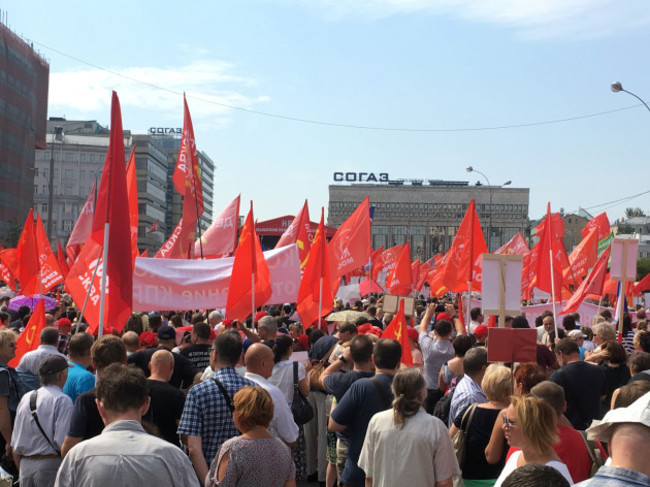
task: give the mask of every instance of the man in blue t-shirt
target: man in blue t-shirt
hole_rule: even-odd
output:
[[[73,335],[69,341],[68,362],[70,367],[68,371],[68,378],[63,388],[63,392],[70,397],[73,403],[77,397],[83,393],[92,389],[95,387],[95,376],[87,369],[92,365],[91,348],[94,342],[93,336],[87,333],[80,332]]]
[[[365,474],[357,464],[369,422],[376,413],[390,408],[393,397],[391,387],[393,376],[399,371],[402,350],[400,345],[397,341],[390,339],[382,339],[376,344],[372,358],[376,371],[375,378],[362,378],[353,383],[341,399],[332,413],[329,420],[329,430],[336,432],[346,430],[349,434],[349,444],[345,466],[341,480],[343,484],[355,487],[365,487]]]

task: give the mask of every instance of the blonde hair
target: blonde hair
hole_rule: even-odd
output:
[[[398,371],[393,380],[392,385],[392,390],[394,395],[393,408],[393,418],[395,425],[399,428],[403,428],[407,420],[418,412],[422,404],[420,394],[425,387],[426,383],[424,378],[417,368],[409,367]]]
[[[269,393],[263,388],[259,386],[246,386],[241,389],[235,394],[233,399],[235,411],[238,415],[238,421],[243,430],[240,432],[244,433],[256,426],[260,425],[268,428],[273,417],[274,409],[273,401]]]
[[[542,399],[529,395],[524,396],[512,396],[511,402],[515,411],[516,418],[524,439],[529,447],[537,453],[542,454],[546,452],[552,445],[558,442],[558,437],[556,433],[556,427],[557,415],[552,406]]]
[[[14,332],[13,331],[8,329],[3,329],[5,330],[0,330],[0,347],[8,345],[10,343],[15,343],[18,337],[18,335]]]
[[[594,334],[597,334],[601,339],[605,341],[609,341],[616,340],[616,330],[611,324],[607,323],[600,323],[593,327]]]
[[[488,399],[498,402],[507,402],[509,397],[513,394],[513,387],[511,371],[508,367],[498,364],[490,364],[487,368],[482,381],[481,386]]]

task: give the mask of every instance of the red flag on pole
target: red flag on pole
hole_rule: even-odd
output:
[[[542,227],[536,264],[536,274],[537,278],[536,287],[551,294],[555,293],[554,299],[559,300],[563,282],[562,277],[562,266],[560,258],[561,252],[558,242],[562,242],[555,237],[557,232],[553,225],[555,223],[550,211],[550,203],[547,204],[547,216],[544,222],[537,227]]]
[[[57,239],[57,260],[64,279],[67,277],[69,270],[68,264],[66,260],[66,256],[59,241]]]
[[[40,292],[39,285],[39,273],[40,269],[38,247],[35,230],[33,210],[30,210],[25,224],[17,245],[15,254],[16,270],[15,274],[20,284],[21,295],[32,296]]]
[[[581,302],[590,294],[602,295],[607,271],[607,265],[609,258],[610,248],[608,248],[599,258],[591,272],[589,274],[566,304],[560,314],[571,313],[577,311]]]
[[[183,197],[183,209],[182,216],[170,237],[154,256],[156,258],[193,258],[197,223],[204,210],[200,170],[192,122],[188,106],[184,94],[184,122],[183,133],[179,150],[177,164],[172,179],[175,188]],[[199,256],[201,256],[201,243],[199,243]]]
[[[584,239],[595,227],[597,230],[597,237],[598,241],[602,240],[610,235],[610,224],[606,212],[603,212],[595,217],[587,223],[580,233]]]
[[[516,235],[505,244],[494,252],[494,254],[501,255],[524,255],[529,252],[528,246],[524,238],[519,231]]]
[[[575,248],[568,257],[570,267],[564,270],[563,275],[564,281],[569,284],[573,284],[577,286],[581,283],[583,278],[594,265],[597,259],[598,242],[597,235],[597,230],[595,227]]]
[[[11,290],[15,292],[17,285],[16,278],[14,274],[15,264],[15,255],[16,249],[0,249],[0,280],[4,281]]]
[[[305,265],[298,293],[297,304],[297,311],[305,327],[309,327],[312,323],[332,310],[333,306],[333,295],[331,285],[326,238],[324,223],[324,209],[322,209],[321,219],[309,252]]]
[[[402,252],[405,244],[401,244],[387,249],[381,253],[373,264],[372,276],[373,280],[377,279],[379,272],[384,271],[386,276],[390,274],[394,268],[397,260],[399,256]]]
[[[402,355],[401,360],[404,365],[408,367],[413,366],[413,362],[407,330],[407,322],[404,311],[404,299],[400,300],[398,311],[382,335],[382,338],[386,338],[393,339],[399,342],[402,348]]]
[[[307,199],[300,212],[293,220],[285,232],[283,233],[275,247],[275,249],[296,243],[298,246],[299,257],[301,269],[305,266],[307,257],[308,256],[311,244],[309,239],[308,232],[310,225],[309,213]]]
[[[126,169],[126,183],[128,198],[129,215],[131,242],[133,260],[138,256],[138,236],[139,216],[138,197],[137,180],[135,154],[135,144],[132,148],[128,163]]]
[[[40,284],[39,288],[40,292],[45,293],[60,283],[64,282],[64,277],[59,265],[57,258],[53,252],[40,216],[41,215],[37,215],[35,230],[40,270]]]
[[[226,315],[228,319],[244,321],[248,315],[252,314],[254,308],[264,305],[270,298],[272,294],[269,269],[263,255],[260,243],[254,227],[252,201],[251,207],[243,226],[235,254],[228,292],[226,308]]]
[[[405,296],[410,295],[412,288],[412,273],[411,264],[410,245],[408,241],[403,247],[390,274],[386,280],[386,287],[389,293]]]
[[[132,284],[133,266],[129,212],[124,151],[124,141],[120,106],[117,94],[113,91],[111,110],[111,125],[109,146],[98,192],[98,196],[91,234],[82,249],[66,280],[66,285],[76,303],[80,306],[86,301],[86,296],[90,290],[87,308],[84,313],[91,331],[98,330],[99,335],[113,328],[120,332],[131,313],[132,305]]]
[[[70,257],[72,262],[77,259],[78,251],[73,254],[67,249],[84,244],[92,231],[93,218],[95,211],[95,199],[96,185],[94,181],[90,191],[90,192],[83,207],[80,212],[74,227],[66,245],[66,254]]]
[[[20,360],[25,353],[36,349],[39,345],[41,331],[46,327],[45,312],[45,299],[40,299],[35,308],[29,320],[27,325],[16,341],[16,349],[14,358],[8,362],[8,366],[15,367],[19,364]]]
[[[475,207],[475,200],[472,199],[452,243],[443,272],[442,283],[450,292],[459,292],[468,290],[468,283],[472,282],[472,290],[481,291],[481,282],[477,277],[480,272],[479,259],[483,253],[487,253],[487,247]]]
[[[200,238],[203,246],[203,258],[218,258],[231,255],[235,251],[239,218],[240,200],[239,194],[222,212],[212,223]],[[194,257],[202,255],[199,240],[194,243]]]
[[[367,263],[371,252],[370,233],[371,228],[369,198],[366,196],[349,218],[340,226],[328,244],[330,276],[334,283],[342,276]]]

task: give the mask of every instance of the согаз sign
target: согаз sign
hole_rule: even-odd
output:
[[[149,130],[150,134],[155,135],[182,135],[182,128],[152,127]]]
[[[380,173],[376,174],[371,172],[370,173],[364,172],[333,172],[333,180],[336,182],[389,182],[389,177],[388,173]]]

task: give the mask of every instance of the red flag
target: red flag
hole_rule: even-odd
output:
[[[65,254],[59,241],[57,239],[57,260],[61,271],[65,280],[67,276],[69,271],[69,267],[66,258]]]
[[[16,352],[14,358],[7,363],[11,367],[15,367],[19,365],[20,360],[25,353],[36,349],[39,345],[41,331],[46,327],[45,312],[45,299],[40,299],[35,308],[25,328],[16,341]]]
[[[21,295],[32,296],[40,292],[39,285],[40,285],[39,276],[40,267],[39,262],[39,255],[34,222],[33,210],[30,210],[27,219],[16,248],[16,270],[15,274],[20,284]]]
[[[109,332],[112,328],[121,331],[131,313],[132,305],[132,284],[133,266],[129,212],[124,152],[124,142],[120,104],[117,95],[114,91],[112,95],[110,134],[109,146],[99,188],[91,235],[84,245],[66,280],[66,285],[78,306],[83,303],[90,289],[90,296],[85,313],[91,331],[96,331],[101,320],[104,324],[104,331]],[[100,320],[100,305],[101,299],[100,278],[106,272],[104,319]],[[92,277],[95,266],[99,266],[94,281]]]
[[[399,342],[402,348],[402,353],[401,360],[404,365],[408,367],[413,366],[413,362],[407,330],[407,321],[404,312],[404,299],[400,300],[398,311],[382,335],[382,338],[386,338],[393,339]]]
[[[448,253],[449,257],[443,270],[442,283],[450,292],[459,292],[468,290],[468,283],[472,281],[472,289],[479,291],[481,288],[479,260],[483,253],[487,253],[487,248],[475,206],[475,200],[472,199],[461,223]]]
[[[505,244],[494,252],[494,254],[501,255],[524,255],[529,251],[528,246],[524,238],[519,231],[516,235]]]
[[[67,261],[70,267],[73,265],[76,260],[81,250],[81,245],[74,245],[70,246],[66,246],[65,252],[67,257]]]
[[[591,272],[589,274],[566,304],[560,314],[571,313],[577,311],[581,302],[590,294],[602,295],[607,269],[607,265],[609,258],[610,248],[608,248],[599,258]]]
[[[299,257],[301,269],[305,266],[307,257],[308,256],[311,244],[309,238],[308,231],[310,227],[308,204],[306,199],[300,212],[293,220],[285,232],[283,233],[275,247],[275,249],[296,243],[298,246]]]
[[[369,259],[369,265],[365,267],[366,273],[363,274],[369,276],[367,277],[372,278],[375,274],[374,269],[378,264],[379,266],[380,258],[383,252],[383,245],[377,249],[371,252]]]
[[[91,232],[93,221],[93,216],[95,212],[95,197],[96,187],[94,181],[90,191],[90,192],[83,207],[80,212],[74,227],[66,245],[66,253],[73,263],[78,254],[78,249],[75,253],[73,247],[84,244]]]
[[[383,251],[377,260],[373,265],[372,276],[375,281],[378,276],[379,272],[383,271],[387,276],[391,273],[399,256],[402,252],[404,247],[404,243],[387,249]]]
[[[141,253],[140,257],[148,257],[149,250],[148,248],[146,249]]]
[[[537,278],[536,287],[551,294],[554,286],[555,300],[560,300],[562,289],[562,266],[560,258],[561,250],[558,243],[562,241],[557,238],[557,232],[553,225],[555,223],[550,211],[550,203],[547,204],[547,216],[544,222],[537,227],[542,228],[540,236],[539,246],[535,272]],[[553,269],[551,272],[551,260]]]
[[[649,273],[637,283],[634,287],[634,295],[639,295],[645,291],[650,290],[650,273]]]
[[[412,288],[412,273],[411,264],[410,245],[408,241],[403,247],[402,250],[395,263],[395,265],[386,280],[386,287],[389,293],[405,296],[410,295]]]
[[[597,239],[597,230],[595,227],[575,248],[568,257],[570,265],[563,273],[564,280],[568,283],[572,283],[577,287],[582,281],[582,279],[594,265],[597,259],[598,240]]]
[[[329,313],[333,307],[333,296],[330,277],[326,237],[324,225],[324,209],[322,209],[320,224],[317,230],[308,255],[298,293],[297,304],[297,311],[304,326],[308,327],[319,318]],[[319,304],[321,308],[319,314]]]
[[[217,258],[227,256],[233,253],[236,246],[240,204],[240,195],[238,195],[222,212],[213,222],[200,238],[201,243],[197,240],[194,247],[194,256],[201,256],[201,244],[203,251],[203,258]]]
[[[40,216],[41,215],[37,215],[35,230],[40,270],[40,285],[39,290],[43,293],[47,292],[55,286],[64,281],[64,277],[59,266],[57,258],[53,252]]]
[[[11,290],[15,292],[17,285],[14,273],[15,263],[15,255],[16,249],[0,249],[0,280],[4,281]]]
[[[264,305],[270,298],[272,294],[269,269],[263,255],[260,243],[254,227],[252,201],[251,207],[241,233],[235,254],[228,292],[226,308],[226,314],[229,319],[244,321],[252,312],[253,306],[258,307]],[[253,280],[254,282],[254,295],[253,292]]]
[[[204,206],[200,170],[192,121],[186,99],[184,93],[184,116],[183,133],[176,167],[173,174],[172,181],[175,187],[178,192],[191,200],[191,204],[195,205],[194,210],[194,220],[197,221],[200,216],[204,211]],[[189,188],[189,195],[187,189],[187,188]]]
[[[179,150],[177,164],[172,179],[175,188],[183,197],[183,209],[182,216],[170,237],[154,256],[156,258],[192,258],[193,254],[197,223],[204,210],[200,170],[192,122],[184,94],[184,121],[183,134]]]
[[[411,267],[412,274],[412,278],[411,282],[412,282],[414,286],[418,281],[420,276],[420,269],[421,265],[420,263],[420,259],[416,259],[416,261],[412,262]]]
[[[610,224],[606,212],[603,212],[595,217],[587,223],[581,232],[583,239],[590,233],[592,229],[597,228],[597,237],[598,241],[602,240],[610,235]]]
[[[138,254],[138,233],[139,217],[138,194],[135,156],[135,145],[133,145],[128,163],[126,169],[126,183],[128,198],[129,215],[131,242],[133,260]]]
[[[156,221],[146,228],[146,233],[152,233],[158,230],[159,228],[159,220],[156,220]]]
[[[457,297],[458,311],[458,318],[460,321],[462,325],[463,330],[463,334],[467,334],[465,320],[465,315],[461,296],[458,293]],[[468,303],[469,301],[469,296],[468,298]]]
[[[338,229],[328,245],[330,272],[330,276],[334,283],[339,277],[367,263],[371,252],[370,233],[371,224],[370,217],[369,197],[366,197],[357,208],[345,222]]]

